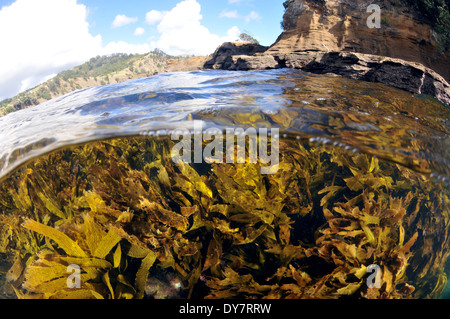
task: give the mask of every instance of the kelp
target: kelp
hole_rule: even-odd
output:
[[[261,175],[262,163],[237,163],[190,164],[173,162],[169,153],[175,143],[168,138],[128,137],[93,142],[65,148],[38,158],[24,165],[0,184],[0,253],[9,264],[4,270],[7,284],[19,298],[353,298],[434,298],[440,295],[448,281],[443,269],[449,253],[448,227],[450,203],[448,189],[424,175],[397,164],[382,160],[372,155],[348,150],[343,147],[287,137],[280,140],[280,163],[275,174]],[[372,264],[380,268],[381,285],[378,289],[367,286]],[[79,266],[79,285],[70,286],[76,275]]]
[[[52,249],[46,248],[40,250],[30,259],[34,259],[24,271],[24,279],[17,293],[20,298],[94,298],[98,299],[109,298],[131,298],[143,295],[148,272],[156,258],[155,254],[147,249],[145,257],[141,258],[140,265],[136,273],[127,271],[127,262],[124,258],[132,248],[125,249],[120,243],[122,236],[113,226],[106,232],[94,221],[93,217],[86,215],[81,225],[77,224],[82,230],[76,235],[76,240],[72,239],[61,231],[32,220],[28,219],[23,222],[22,226],[52,240]],[[75,289],[69,282],[72,276],[71,267],[79,267],[79,285]]]

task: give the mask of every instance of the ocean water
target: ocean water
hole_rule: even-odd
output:
[[[446,298],[447,272],[446,262],[449,252],[450,108],[429,97],[417,96],[379,84],[352,80],[332,75],[315,75],[288,69],[245,72],[211,71],[169,73],[127,82],[79,90],[29,109],[22,110],[0,118],[0,258],[0,294],[5,298],[332,298]]]

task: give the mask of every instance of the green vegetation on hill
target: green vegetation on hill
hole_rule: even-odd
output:
[[[30,107],[51,99],[71,92],[77,89],[120,82],[131,79],[151,76],[165,71],[169,60],[184,60],[191,56],[171,56],[158,49],[147,54],[115,54],[104,56],[96,56],[85,63],[72,69],[64,71],[51,79],[35,87],[20,93],[14,97],[0,101],[0,116],[4,115],[17,110]]]
[[[141,60],[145,57],[145,54],[125,54],[120,53],[107,56],[99,56],[92,58],[87,62],[70,70],[64,71],[58,75],[65,80],[87,77],[98,77],[105,76],[128,68],[134,73],[134,62]],[[160,63],[164,63],[168,59],[174,59],[178,57],[167,55],[163,51],[156,49],[158,50],[151,52],[153,61]]]
[[[256,44],[259,44],[259,41],[252,36],[250,35],[248,31],[243,31],[239,36],[239,40],[241,41],[248,42]]]
[[[128,64],[133,57],[137,58],[137,56],[130,54],[114,54],[110,56],[99,56],[92,58],[87,62],[70,70],[64,71],[59,74],[58,76],[67,81],[67,80],[82,77],[86,77],[90,76],[94,77],[99,76],[104,76],[111,73],[119,71],[129,66]]]
[[[449,0],[404,0],[404,2],[412,8],[415,14],[415,18],[424,23],[429,24],[436,33],[437,40],[438,44],[442,50],[447,50],[450,46],[450,8],[447,2]]]

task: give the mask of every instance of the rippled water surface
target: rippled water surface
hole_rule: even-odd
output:
[[[106,137],[136,135],[144,132],[193,127],[191,119],[202,120],[205,128],[212,126],[222,129],[229,127],[273,127],[293,136],[322,137],[397,162],[405,164],[423,172],[449,176],[449,108],[433,100],[423,97],[415,97],[408,93],[378,84],[350,80],[335,76],[317,76],[298,71],[281,70],[242,72],[208,71],[163,74],[148,78],[81,90],[42,104],[38,107],[20,111],[1,118],[0,177],[27,159],[62,146]]]
[[[207,71],[162,74],[149,78],[82,90],[0,118],[0,257],[0,292],[3,297],[74,298],[263,298],[421,298],[446,296],[446,262],[449,251],[450,108],[426,96],[417,96],[379,84],[361,82],[330,75],[313,75],[293,70],[281,69],[248,72]],[[277,136],[257,137],[279,151],[279,164],[273,174],[260,174],[266,163],[249,161],[250,146],[244,147],[245,163],[226,162],[175,163],[170,153],[177,141],[170,139],[174,130],[185,129],[192,131],[200,122],[203,129],[218,128],[224,135],[227,129],[279,129]],[[79,265],[83,270],[79,288],[67,288],[68,264]],[[380,285],[374,288],[369,285],[371,269],[378,269]]]

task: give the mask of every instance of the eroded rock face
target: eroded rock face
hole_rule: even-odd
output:
[[[333,73],[355,79],[371,82],[378,82],[416,94],[427,94],[435,97],[440,101],[450,105],[450,86],[444,78],[437,73],[419,63],[406,62],[404,60],[367,54],[346,52],[333,52],[325,53],[316,53],[315,58],[311,60],[300,68],[305,71],[316,73]],[[293,61],[298,63],[299,59],[290,57]]]
[[[448,81],[450,77],[450,56],[448,52],[444,53],[440,52],[434,39],[433,33],[430,27],[415,20],[407,7],[398,6],[399,1],[383,0],[379,1],[355,0],[295,0],[290,2],[283,18],[285,29],[276,42],[268,51],[274,54],[281,52],[316,51],[343,51],[370,54],[396,58],[411,62],[418,62],[436,71]],[[367,23],[372,21],[372,12],[368,8],[371,2],[380,6],[381,22],[380,28],[370,28]]]
[[[434,96],[442,102],[450,104],[450,86],[448,82],[450,75],[450,56],[449,52],[439,53],[430,27],[415,20],[408,8],[398,7],[398,1],[383,0],[375,2],[381,7],[381,28],[368,28],[367,21],[372,12],[367,12],[367,7],[374,1],[352,0],[290,0],[283,19],[284,31],[273,45],[268,48],[252,44],[226,43],[216,50],[204,67],[208,69],[246,70],[282,68],[295,68],[314,73],[333,73],[356,79],[382,83],[417,94],[428,94]]]
[[[226,42],[216,49],[216,51],[212,54],[211,59],[204,64],[204,67],[208,69],[225,69],[232,70],[245,69],[245,67],[241,68],[237,65],[240,56],[249,57],[253,56],[259,53],[264,53],[269,48],[258,44],[241,42]],[[269,64],[263,67],[262,63],[259,67],[264,68],[274,68],[277,64]],[[257,69],[257,66],[253,66],[246,69]]]

